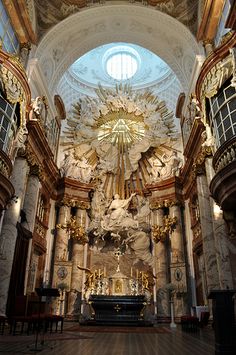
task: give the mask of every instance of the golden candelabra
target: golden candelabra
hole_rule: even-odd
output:
[[[72,216],[69,221],[67,221],[65,225],[57,224],[56,228],[58,229],[62,229],[66,230],[70,237],[71,238],[79,242],[79,244],[85,245],[88,241],[88,238],[84,227],[83,225],[78,223],[75,216]]]
[[[169,234],[170,233],[176,228],[177,221],[177,217],[174,217],[164,216],[163,221],[163,226],[155,225],[152,226],[152,235],[154,242],[158,243],[159,241],[164,242]]]

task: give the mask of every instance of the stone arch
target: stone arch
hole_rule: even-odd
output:
[[[187,89],[190,72],[195,56],[202,53],[202,49],[198,44],[194,36],[185,26],[175,19],[168,15],[154,9],[132,4],[118,4],[116,5],[105,5],[101,7],[96,7],[83,10],[67,18],[58,24],[45,35],[39,44],[35,54],[42,68],[46,66],[47,62],[54,63],[53,70],[51,69],[50,76],[46,79],[51,90],[56,91],[57,84],[64,73],[73,62],[88,51],[100,45],[113,42],[120,42],[135,43],[152,51],[164,60],[171,68],[175,73],[185,91]]]

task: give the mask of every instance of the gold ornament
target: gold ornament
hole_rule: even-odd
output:
[[[177,217],[174,217],[164,216],[163,221],[163,226],[155,225],[152,228],[152,236],[155,243],[162,242],[164,242],[169,234],[170,233],[172,233],[176,227],[177,223]]]
[[[81,222],[81,224],[80,224],[77,222],[76,217],[72,216],[69,221],[67,221],[65,225],[57,224],[56,227],[58,229],[64,229],[69,234],[70,238],[71,238],[83,245],[87,243],[88,242],[88,238],[84,227]]]

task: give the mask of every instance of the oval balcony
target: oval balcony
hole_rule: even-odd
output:
[[[9,179],[10,176],[12,171],[12,165],[11,161],[7,155],[1,150],[0,151],[0,217],[2,212],[6,208],[9,203],[14,195],[14,188],[12,184]]]
[[[210,190],[213,197],[216,201],[222,208],[224,210],[234,209],[236,202],[236,183],[235,185],[236,177],[236,137],[234,137],[222,144],[215,154],[213,158],[213,167],[216,173],[212,180],[210,184]]]

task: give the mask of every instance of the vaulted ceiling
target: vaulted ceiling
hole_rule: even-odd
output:
[[[115,5],[123,3],[127,3],[155,9],[171,16],[179,21],[187,27],[194,34],[196,34],[198,19],[198,8],[201,1],[193,0],[126,0],[122,1],[100,0],[35,0],[37,19],[37,29],[39,38],[43,36],[47,31],[64,19],[71,15],[88,8],[89,7],[97,7],[107,5]]]

